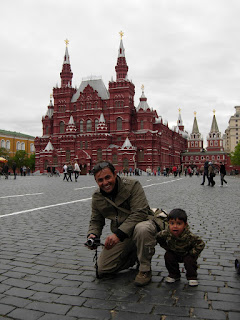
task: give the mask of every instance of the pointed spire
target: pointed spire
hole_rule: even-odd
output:
[[[122,149],[127,148],[128,149],[132,149],[133,147],[128,137],[127,137],[124,142],[122,146]]]
[[[142,92],[142,94],[139,100],[140,100],[139,104],[137,108],[137,112],[138,111],[141,109],[145,111],[148,109],[150,109],[150,108],[147,102],[147,99],[144,93],[144,85],[141,86]]]
[[[181,110],[179,107],[178,111],[179,109],[179,114],[177,122],[177,125],[178,127],[183,125],[181,115]]]
[[[67,126],[66,128],[66,132],[70,132],[72,133],[77,131],[77,129],[72,115],[71,115]]]
[[[105,120],[103,113],[101,113],[99,120],[99,122],[97,126],[97,130],[98,132],[102,132],[106,133],[108,130]]]
[[[47,145],[44,150],[45,151],[49,152],[50,151],[54,150],[53,146],[50,140],[49,141]]]
[[[105,119],[103,113],[101,113],[99,121],[99,123],[105,123]]]
[[[215,115],[215,110],[213,110],[213,114],[214,112],[212,123],[210,132],[213,133],[219,132],[219,130],[217,122]]]
[[[48,106],[48,111],[47,109],[46,116],[49,116],[47,117],[51,118],[53,114],[54,107],[52,103],[52,99],[53,95],[51,93],[50,96],[50,102]]]
[[[71,87],[72,83],[72,80],[73,74],[71,71],[70,59],[68,51],[68,47],[67,47],[69,43],[69,40],[65,39],[66,46],[64,58],[62,69],[62,72],[60,73],[61,81],[61,87]]]
[[[125,55],[125,50],[123,44],[122,37],[124,33],[122,31],[120,32],[119,33],[121,38],[118,53],[117,65],[115,67],[117,79],[117,81],[123,81],[127,79],[128,66],[127,65]]]
[[[196,116],[196,112],[194,112],[194,122],[193,123],[192,134],[196,133],[194,134],[199,134],[198,124],[197,121]]]
[[[68,123],[70,125],[75,125],[74,120],[72,115],[71,114],[70,119]]]
[[[69,43],[69,41],[67,38],[65,41],[66,45],[65,54],[63,64],[70,64],[70,59],[68,51],[68,47],[67,47]]]

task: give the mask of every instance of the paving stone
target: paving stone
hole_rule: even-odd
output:
[[[185,317],[183,316],[188,317],[190,314],[190,308],[182,308],[175,306],[173,306],[170,308],[166,306],[156,306],[153,311],[153,314],[157,314],[162,316],[165,315],[175,315],[176,317],[180,316]],[[167,318],[168,320],[168,317]]]
[[[236,312],[229,312],[228,315],[228,320],[239,320],[239,311],[238,313]]]
[[[0,304],[4,304],[13,306],[23,308],[32,301],[30,301],[30,300],[22,298],[9,296],[8,296],[4,297],[4,298],[0,300]]]
[[[61,295],[57,300],[56,298],[55,303],[65,304],[70,305],[77,306],[81,306],[86,300],[86,298],[79,297],[77,296],[72,296],[68,295],[64,294],[66,295]]]
[[[11,286],[22,288],[27,288],[33,284],[33,282],[21,279],[9,278],[11,279],[4,280],[3,283],[4,284]]]
[[[53,314],[48,313],[48,314],[45,315],[39,318],[39,320],[76,320],[80,318],[72,317],[64,316]]]
[[[228,311],[232,311],[236,312],[236,311],[240,312],[240,303],[238,302],[239,303],[230,302],[216,301],[212,301],[212,305],[213,309],[220,310]]]
[[[82,317],[84,319],[91,319],[106,320],[110,320],[112,319],[111,312],[106,310],[102,310],[98,309],[99,310],[88,308],[75,306],[67,313],[67,317],[68,316]]]
[[[53,302],[59,298],[59,295],[57,294],[45,292],[36,292],[32,297],[31,295],[31,300],[40,301],[49,302]]]
[[[159,320],[159,315],[153,315],[147,314],[149,315],[143,314],[138,314],[130,312],[126,312],[120,311],[115,315],[113,319],[116,320],[149,320]],[[184,319],[186,320],[186,318]]]
[[[41,312],[30,310],[18,308],[8,314],[9,317],[14,319],[27,320],[36,320],[40,318],[43,314],[42,312]]]
[[[13,287],[15,288],[12,288],[4,292],[4,294],[12,296],[15,296],[24,298],[28,298],[32,296],[35,292],[36,291],[25,289],[19,288]]]
[[[15,309],[15,307],[10,305],[2,304],[0,301],[0,315],[6,315],[10,312]]]
[[[27,309],[35,310],[40,311],[47,313],[53,313],[57,314],[64,315],[71,309],[71,306],[67,305],[63,305],[54,303],[49,303],[34,301],[26,306]]]
[[[193,317],[198,317],[202,319],[222,320],[226,320],[226,315],[223,311],[213,310],[209,310],[205,309],[195,308],[193,313]]]
[[[70,287],[66,287],[62,286],[63,287],[57,287],[52,290],[53,293],[62,294],[66,294],[70,296],[74,296],[79,295],[85,290],[81,288]]]

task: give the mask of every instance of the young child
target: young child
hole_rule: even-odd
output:
[[[186,276],[188,280],[190,286],[198,286],[197,275],[197,259],[203,249],[205,245],[201,238],[191,233],[187,221],[187,215],[185,211],[181,209],[173,209],[168,216],[168,222],[169,224],[167,229],[159,232],[157,235],[157,240],[161,247],[163,247],[166,251],[165,256],[164,254],[166,268],[168,269],[169,274],[167,278],[166,277],[166,282],[170,283],[174,283],[175,281],[180,280],[179,262],[183,262],[186,270]]]

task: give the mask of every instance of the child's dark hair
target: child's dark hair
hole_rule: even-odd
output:
[[[186,212],[182,209],[178,208],[174,209],[168,214],[168,222],[171,218],[172,219],[176,220],[178,218],[180,220],[185,221],[183,222],[187,223],[187,216]]]

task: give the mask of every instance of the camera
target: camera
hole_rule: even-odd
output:
[[[85,242],[85,246],[86,246],[92,249],[96,249],[98,246],[102,245],[100,242],[100,238],[90,238]]]

